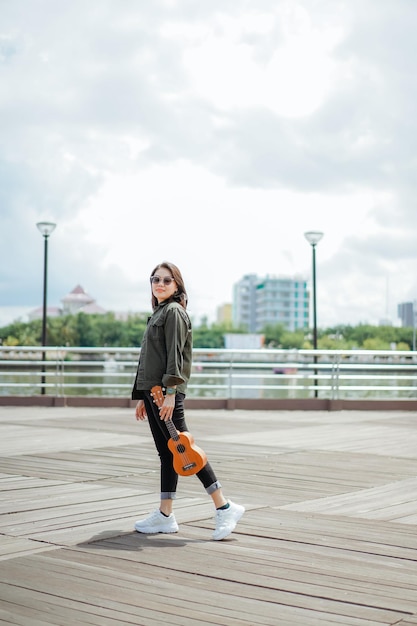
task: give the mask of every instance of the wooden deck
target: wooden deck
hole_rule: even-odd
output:
[[[222,542],[212,542],[213,514],[211,502],[195,477],[181,478],[175,512],[181,529],[176,535],[141,535],[132,531],[134,521],[158,505],[159,483],[157,460],[147,423],[137,423],[130,409],[76,408],[0,407],[0,623],[26,626],[217,625],[377,626],[382,625],[417,626],[417,414],[408,412],[375,413],[355,411],[334,412],[189,410],[187,420],[198,444],[206,450],[227,495],[248,508],[234,534]]]

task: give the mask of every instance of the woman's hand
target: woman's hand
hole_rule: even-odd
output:
[[[136,406],[135,413],[136,420],[145,420],[147,417],[146,409],[145,406],[144,401],[140,399],[137,404]]]
[[[170,395],[165,395],[163,403],[159,410],[160,412],[160,419],[166,421],[172,418],[173,413],[175,406],[175,394]]]

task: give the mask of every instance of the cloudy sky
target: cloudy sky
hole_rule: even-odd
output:
[[[324,236],[317,248],[318,325],[376,323],[387,316],[395,322],[398,302],[417,300],[417,187],[416,117],[417,101],[416,62],[417,3],[413,0],[14,0],[0,0],[0,325],[42,304],[43,241],[35,223],[46,218],[58,224],[49,241],[49,305],[56,305],[79,282],[103,307],[115,310],[149,310],[149,272],[159,262],[167,258],[182,269],[190,295],[190,311],[197,322],[204,315],[214,321],[217,306],[231,301],[233,284],[246,273],[311,277],[311,248],[302,234],[308,230],[323,230]]]

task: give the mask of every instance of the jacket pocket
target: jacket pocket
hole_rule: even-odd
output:
[[[160,344],[165,345],[164,321],[163,319],[159,318],[158,319],[151,321],[148,327],[149,338],[150,338],[152,342],[156,342]]]

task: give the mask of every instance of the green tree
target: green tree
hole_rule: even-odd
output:
[[[210,329],[206,324],[193,329],[193,348],[217,348],[219,349],[224,348],[224,334],[227,332],[223,326],[213,324]]]
[[[94,324],[93,316],[80,312],[75,317],[75,327],[77,346],[84,347],[94,347],[99,345],[99,338],[96,324]]]
[[[81,312],[75,315],[68,315],[47,319],[47,345],[82,347],[140,347],[150,313],[133,314],[124,321],[118,320],[113,313],[89,315]],[[359,324],[358,326],[340,325],[325,329],[318,329],[318,349],[390,349],[394,346],[399,350],[409,350],[413,340],[413,329]],[[295,331],[289,331],[281,324],[265,326],[261,331],[265,338],[265,348],[300,349],[312,349],[312,329],[299,329]],[[6,345],[41,346],[42,320],[35,320],[27,323],[17,321],[0,329],[0,343]],[[224,334],[229,333],[246,333],[243,328],[235,328],[229,323],[208,325],[207,319],[203,319],[200,326],[194,324],[193,333],[194,348],[224,348]]]
[[[41,345],[42,327],[41,319],[27,323],[21,322],[15,322],[0,329],[0,343],[7,345],[11,345],[8,338],[16,338],[18,343],[13,345],[20,345],[24,346]]]
[[[265,346],[269,348],[282,348],[282,342],[283,336],[287,333],[288,337],[288,332],[283,324],[275,324],[277,325],[270,324],[266,324],[262,329],[260,333],[264,335],[265,341]]]
[[[114,313],[107,313],[104,315],[97,316],[95,323],[96,332],[101,345],[113,347],[120,346],[124,346],[126,341],[126,326],[124,322],[115,319]]]
[[[50,320],[48,335],[48,342],[50,345],[61,346],[72,346],[77,345],[76,341],[78,337],[76,326],[76,316],[70,315],[66,315],[66,316],[54,318]]]
[[[126,324],[126,347],[135,346],[133,347],[138,347],[141,345],[143,336],[146,329],[148,319],[149,315],[144,313],[145,314],[139,314],[133,315],[128,317]]]
[[[281,347],[284,349],[303,349],[305,344],[305,333],[303,329],[299,329],[293,332],[285,331],[281,336]]]
[[[362,349],[367,350],[389,350],[390,348],[390,344],[382,339],[378,337],[370,337],[366,339],[365,339],[362,346]]]
[[[410,346],[407,343],[403,342],[400,341],[397,345],[396,343],[396,350],[401,351],[408,351],[410,350]]]
[[[12,335],[8,335],[3,341],[3,345],[8,346],[14,346],[23,345],[18,341],[20,340],[16,337]]]

